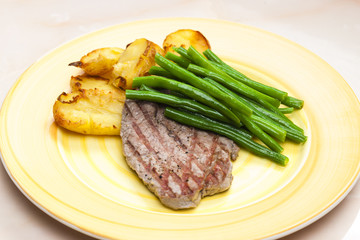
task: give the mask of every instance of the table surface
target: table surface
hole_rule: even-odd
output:
[[[227,20],[257,27],[283,36],[303,46],[321,57],[339,72],[353,89],[359,99],[360,95],[360,0],[305,0],[301,1],[287,0],[237,1],[233,0],[151,1],[151,6],[148,1],[117,1],[113,0],[91,1],[78,0],[74,1],[65,0],[61,1],[45,0],[20,1],[0,0],[0,27],[1,31],[0,46],[0,104],[4,100],[8,91],[22,72],[44,54],[63,43],[81,35],[115,24],[145,19],[168,17],[196,17]],[[0,172],[0,239],[93,239],[67,227],[48,216],[30,202],[17,188],[7,174],[5,169],[1,166]],[[360,182],[358,182],[344,200],[328,214],[309,226],[284,238],[284,240],[311,239],[360,239]]]

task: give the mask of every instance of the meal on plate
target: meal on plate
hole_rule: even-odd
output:
[[[79,60],[68,65],[83,69],[83,73],[70,79],[71,92],[60,94],[53,107],[54,120],[59,126],[78,133],[96,135],[119,135],[122,139],[123,151],[127,162],[151,192],[155,194],[164,205],[173,209],[195,208],[203,197],[225,191],[230,187],[232,180],[232,160],[236,160],[240,147],[283,166],[290,160],[281,153],[283,149],[281,143],[287,140],[303,144],[307,139],[303,130],[285,115],[303,107],[303,101],[291,96],[283,91],[252,80],[226,63],[212,51],[209,42],[202,33],[188,29],[181,29],[166,36],[162,47],[144,38],[137,39],[124,48],[112,47],[94,49]]]

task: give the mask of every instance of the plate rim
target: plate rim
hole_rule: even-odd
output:
[[[351,91],[352,95],[356,99],[358,104],[360,103],[359,99],[350,85],[342,76],[339,72],[318,55],[294,41],[272,32],[253,26],[221,19],[207,18],[181,17],[165,17],[161,18],[153,18],[130,21],[124,22],[103,27],[99,29],[77,36],[66,41],[56,47],[49,50],[36,59],[15,81],[7,93],[1,105],[0,112],[0,116],[3,115],[4,106],[13,92],[24,76],[30,69],[40,61],[51,53],[64,46],[85,37],[90,37],[104,31],[107,31],[113,28],[120,28],[123,26],[136,25],[149,22],[164,21],[168,20],[172,21],[185,20],[203,21],[210,22],[215,22],[248,28],[265,33],[265,34],[273,36],[299,48],[324,63],[341,77],[343,81]],[[347,185],[334,201],[326,206],[318,213],[296,226],[293,226],[286,230],[285,230],[264,238],[267,239],[273,239],[286,236],[306,227],[324,216],[337,206],[349,193],[357,183],[360,177],[360,163],[357,169],[357,173],[353,175],[353,179]],[[0,146],[0,157],[2,164],[4,167],[11,180],[27,199],[44,212],[51,217],[65,225],[88,236],[103,239],[107,239],[101,236],[85,230],[57,216],[37,202],[23,189],[11,173],[11,172],[7,165],[2,152],[2,146]]]

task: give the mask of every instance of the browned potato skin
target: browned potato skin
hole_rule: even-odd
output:
[[[139,76],[146,75],[151,66],[155,65],[155,53],[165,54],[159,46],[152,42],[142,38],[136,40],[128,45],[125,51],[117,48],[103,48],[95,50],[82,57],[79,62],[71,63],[70,65],[82,68],[86,74],[71,77],[70,83],[71,89],[71,93],[62,93],[55,102],[53,108],[53,114],[56,124],[71,131],[84,134],[101,135],[119,135],[120,133],[122,111],[125,100],[125,93],[124,89],[130,89],[132,86],[132,78]]]
[[[120,133],[122,111],[125,100],[125,92],[109,84],[109,80],[98,77],[94,77],[86,75],[79,76],[73,77],[70,82],[73,91],[69,93],[62,93],[55,102],[53,108],[53,114],[55,122],[60,126],[71,131],[84,134],[99,135],[119,135]]]
[[[172,47],[183,47],[187,50],[191,45],[201,53],[207,49],[211,49],[210,44],[209,42],[201,32],[189,29],[180,29],[168,35],[165,39],[163,43],[163,48],[165,52],[170,52],[175,53],[175,52]]]
[[[156,53],[164,55],[164,52],[162,48],[156,44],[144,38],[140,38],[129,44],[120,58],[117,64],[114,65],[112,77],[112,83],[117,87],[123,89],[132,89],[132,84],[133,78],[146,75],[151,67],[155,65],[155,57]]]
[[[125,89],[132,89],[132,78],[146,75],[151,67],[155,65],[155,56],[157,52],[164,56],[167,51],[173,51],[172,47],[177,47],[181,46],[185,48],[191,46],[195,47],[198,51],[202,52],[211,47],[209,42],[200,32],[188,29],[181,29],[168,35],[163,44],[164,50],[156,44],[144,38],[138,39],[127,45],[125,50],[118,48],[103,48],[97,49],[82,57],[80,61],[68,65],[79,67],[84,70],[85,74],[77,76],[73,76],[70,81],[71,93],[61,93],[53,107],[53,114],[56,123],[60,126],[71,131],[84,134],[101,135],[120,135],[121,115],[125,100]]]
[[[84,74],[83,75],[73,76],[71,78],[70,82],[70,86],[72,91],[79,91],[91,89],[100,89],[108,92],[115,91],[113,85],[109,84],[110,80],[108,79],[97,76],[91,76]]]
[[[121,55],[125,51],[120,48],[111,47],[113,48],[107,47],[109,48],[102,48],[96,49],[90,52],[81,58],[80,61],[71,63],[68,65],[72,66],[79,67],[84,70],[86,74],[94,76],[100,76],[109,72],[113,70],[113,65],[117,63]]]

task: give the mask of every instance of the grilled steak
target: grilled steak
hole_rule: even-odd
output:
[[[239,148],[231,140],[209,132],[198,130],[194,128],[183,125],[169,119],[164,116],[164,107],[158,104],[142,101],[126,100],[122,116],[121,133],[124,154],[128,164],[137,174],[144,183],[160,200],[164,205],[174,209],[180,209],[196,207],[199,203],[202,197],[224,191],[230,187],[232,180],[232,164],[230,159],[236,159]]]

